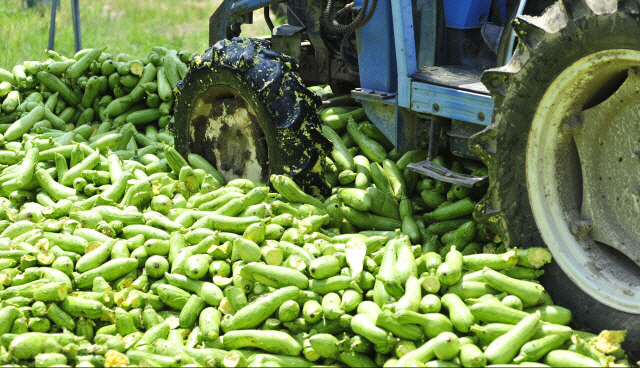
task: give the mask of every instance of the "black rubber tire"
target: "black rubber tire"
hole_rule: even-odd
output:
[[[604,5],[590,2],[605,9],[592,9],[585,0],[564,0],[556,3],[547,9],[540,18],[522,17],[514,21],[514,28],[519,37],[519,43],[510,63],[503,67],[485,72],[481,80],[490,91],[495,102],[494,112],[490,126],[470,139],[470,147],[488,166],[491,180],[488,193],[478,205],[474,217],[500,234],[510,247],[545,246],[535,222],[528,198],[525,160],[528,135],[539,102],[555,78],[574,62],[591,53],[614,48],[640,49],[640,22],[638,18],[639,1],[618,1],[616,10],[605,8],[611,4]],[[635,361],[640,358],[640,315],[622,312],[602,304],[585,293],[570,280],[556,263],[552,261],[541,280],[556,304],[569,308],[574,314],[574,328],[595,332],[602,330],[629,330],[626,342],[623,346]]]
[[[252,125],[253,133],[244,143],[257,146],[256,151],[262,171],[262,182],[272,174],[285,174],[292,177],[307,193],[327,195],[330,190],[324,178],[324,160],[330,143],[321,133],[317,109],[321,104],[321,100],[304,86],[297,73],[298,65],[296,60],[271,50],[269,41],[249,38],[235,38],[231,40],[222,40],[211,47],[202,55],[194,55],[191,60],[192,65],[182,81],[178,83],[175,107],[175,122],[172,127],[175,137],[175,147],[184,157],[193,152],[204,157],[220,170],[227,172],[233,171],[235,176],[249,178],[243,170],[243,152],[236,146],[232,152],[218,156],[218,163],[213,152],[214,146],[222,153],[232,145],[225,143],[234,132],[226,132],[210,138],[206,133],[209,115],[217,113],[213,109],[195,112],[196,102],[213,95],[215,100],[205,100],[212,105],[227,98],[249,106],[257,117]],[[236,96],[230,96],[223,91],[232,91]]]

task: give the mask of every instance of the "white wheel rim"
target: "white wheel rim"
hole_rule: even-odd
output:
[[[212,85],[195,100],[190,119],[189,135],[191,142],[206,139],[207,142],[214,142],[211,147],[205,147],[215,155],[218,170],[227,181],[241,178],[264,182],[268,181],[269,173],[263,168],[267,162],[267,148],[258,117],[250,103],[240,92],[233,88],[225,85]],[[200,136],[196,131],[196,126],[203,123],[200,117],[206,117],[206,131],[199,130]],[[237,106],[230,109],[228,102]],[[219,104],[215,110],[213,104]],[[237,104],[243,105],[238,109]],[[215,112],[221,108],[221,112]]]
[[[579,113],[587,98],[584,91],[592,91],[604,85],[607,80],[634,67],[640,67],[640,51],[617,49],[594,53],[577,61],[559,75],[541,99],[532,122],[527,145],[526,163],[528,191],[533,214],[542,237],[553,254],[554,259],[573,282],[590,296],[609,307],[629,313],[640,314],[640,267],[628,259],[619,259],[612,256],[609,248],[604,245],[589,243],[575,236],[571,229],[573,223],[568,219],[572,217],[568,196],[575,199],[575,195],[567,195],[566,182],[575,182],[571,175],[571,168],[563,167],[569,159],[565,156],[567,140],[563,122],[567,117]],[[640,176],[638,170],[628,175]]]

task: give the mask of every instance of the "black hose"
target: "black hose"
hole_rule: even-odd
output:
[[[358,28],[364,27],[372,18],[376,9],[378,0],[372,0],[371,8],[370,9],[366,17],[363,21],[361,25],[358,26]]]
[[[271,36],[273,33],[274,25],[270,18],[270,15],[269,6],[265,6],[267,7],[264,7],[264,17],[268,27],[270,29],[271,33]]]
[[[338,35],[346,33],[353,27],[356,26],[359,21],[363,19],[364,11],[368,5],[368,0],[363,0],[363,5],[361,9],[356,18],[350,23],[346,25],[340,24],[338,22],[331,18],[331,11],[333,7],[335,0],[328,0],[327,5],[325,9],[324,15],[321,19],[322,23],[325,28],[326,33],[333,35]]]
[[[348,12],[352,11],[353,5],[354,7],[354,2],[351,2],[343,7],[343,8],[337,11],[331,19],[331,23],[335,23],[333,22],[340,17]]]
[[[340,45],[340,53],[345,63],[349,69],[350,73],[357,75],[359,75],[359,67],[357,58],[352,56],[348,49],[349,39],[353,34],[353,30],[345,34]]]
[[[327,36],[325,33],[321,32],[320,35],[321,38],[329,51],[335,55],[340,55],[339,45],[337,48],[333,44],[341,41],[337,39],[337,36]]]
[[[355,19],[350,23],[346,25],[340,24],[334,19],[331,16],[331,12],[335,0],[329,0],[322,19],[322,23],[327,33],[332,35],[343,34],[354,31],[366,25],[372,17],[377,5],[377,0],[372,0],[371,8],[368,14],[366,14],[369,0],[363,0],[363,4]],[[349,5],[354,6],[350,4]]]

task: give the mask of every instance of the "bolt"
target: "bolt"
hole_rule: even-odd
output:
[[[567,116],[563,121],[561,127],[565,132],[570,133],[577,129],[581,128],[583,126],[583,122],[579,116]]]
[[[435,104],[434,102],[433,107],[434,112],[438,112],[440,109],[439,105],[436,102]]]
[[[583,237],[589,234],[591,231],[593,227],[593,223],[591,220],[585,219],[579,219],[574,221],[571,227],[571,231],[575,236],[579,237]]]
[[[479,112],[478,115],[478,120],[483,122],[484,120],[485,122],[485,115],[481,112]]]

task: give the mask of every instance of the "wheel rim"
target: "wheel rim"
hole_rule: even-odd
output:
[[[526,165],[528,190],[533,214],[543,239],[553,254],[555,260],[574,283],[592,297],[605,305],[629,313],[640,314],[640,227],[636,224],[640,216],[640,159],[640,118],[640,77],[635,68],[640,72],[640,51],[617,49],[594,53],[575,62],[554,80],[539,104],[533,119],[527,145]]]
[[[266,183],[269,177],[268,160],[268,148],[264,134],[257,115],[253,107],[241,93],[235,89],[224,85],[213,85],[206,90],[196,99],[189,121],[189,132],[191,144],[191,152],[199,154],[214,164],[227,181],[239,178],[249,179]]]

